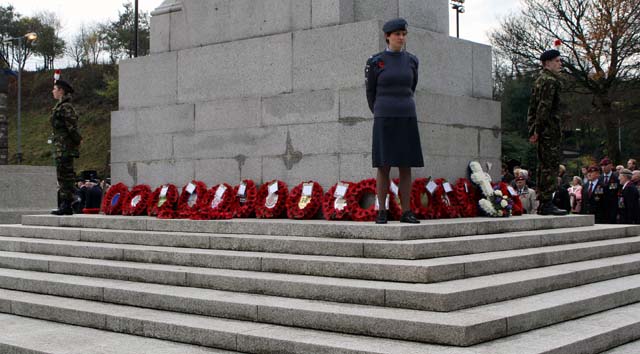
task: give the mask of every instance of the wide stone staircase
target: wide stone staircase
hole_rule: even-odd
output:
[[[239,219],[220,221],[165,220],[145,217],[75,215],[70,217],[24,216],[21,225],[0,225],[0,353],[92,354],[97,353],[139,354],[252,353],[318,353],[365,354],[374,353],[513,354],[640,353],[640,226],[618,225],[594,225],[592,216],[485,218],[422,221],[419,225],[343,222]]]

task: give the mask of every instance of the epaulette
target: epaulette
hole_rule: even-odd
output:
[[[407,53],[409,56],[410,60],[411,60],[417,64],[419,64],[419,59],[414,55],[408,52]]]
[[[367,61],[367,65],[374,64],[378,62],[382,57],[382,53],[383,55],[384,51],[377,53],[371,56]]]

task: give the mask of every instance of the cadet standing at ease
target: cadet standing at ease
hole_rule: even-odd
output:
[[[528,112],[528,125],[530,142],[537,145],[538,168],[537,173],[539,192],[539,215],[566,215],[567,211],[559,208],[553,204],[553,194],[558,186],[557,178],[559,173],[561,132],[559,109],[560,102],[559,95],[561,88],[561,81],[558,75],[563,68],[559,50],[548,50],[543,53],[540,58],[543,68],[533,87]]]
[[[52,92],[54,99],[59,100],[52,111],[51,122],[53,133],[53,137],[52,141],[55,147],[55,156],[58,185],[58,209],[51,212],[54,215],[72,215],[72,209],[71,205],[73,201],[74,195],[75,171],[74,173],[74,158],[79,158],[79,149],[82,138],[78,129],[78,117],[74,108],[71,103],[71,96],[74,91],[71,85],[65,81],[57,79],[58,74],[57,72]]]

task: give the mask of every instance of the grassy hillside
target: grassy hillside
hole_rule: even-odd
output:
[[[81,156],[76,162],[76,172],[84,170],[97,170],[101,177],[110,175],[109,162],[110,140],[110,112],[117,109],[117,71],[117,67],[109,65],[94,65],[76,69],[64,69],[61,77],[73,84],[75,91],[73,102],[80,117],[79,126],[84,141],[81,147]],[[49,71],[23,73],[22,116],[22,139],[23,165],[54,165],[52,146],[47,141],[51,133],[50,121],[51,111],[56,102],[51,95],[53,72]],[[16,164],[17,125],[16,102],[17,81],[11,79],[8,104],[9,128],[9,146],[10,164]]]

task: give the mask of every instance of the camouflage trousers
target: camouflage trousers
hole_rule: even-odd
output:
[[[553,194],[556,190],[558,185],[558,180],[560,160],[560,137],[550,136],[541,136],[537,146],[538,170],[537,168],[538,196],[541,206],[545,203],[551,202],[553,198]]]
[[[56,165],[57,179],[59,188],[58,191],[58,200],[60,204],[66,202],[70,206],[74,197],[74,191],[75,177],[73,157],[66,156],[64,155],[56,157]]]

